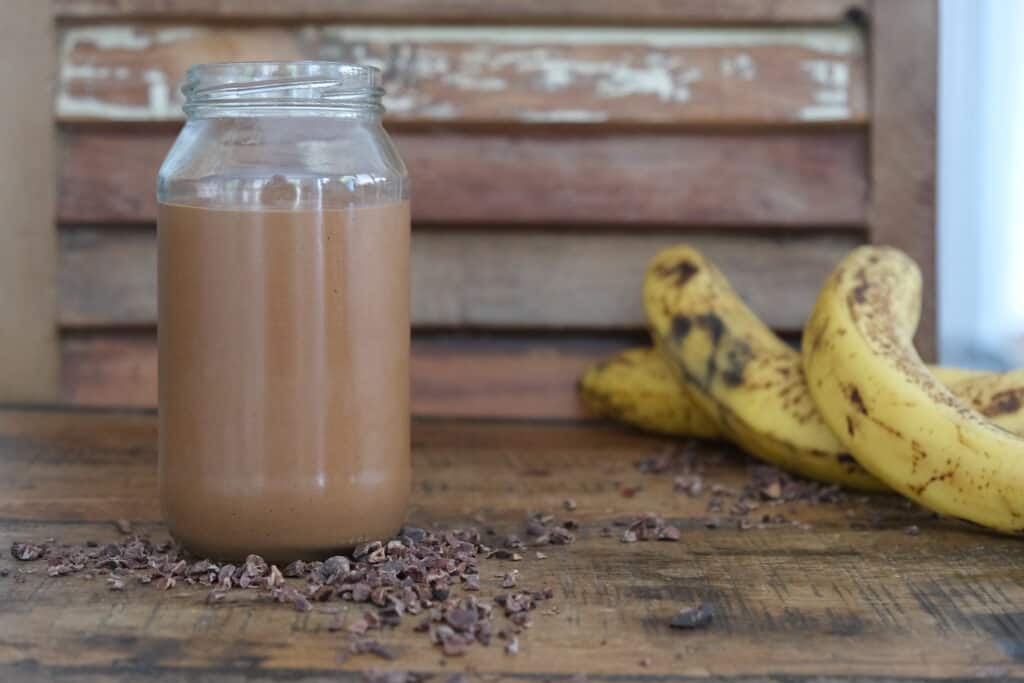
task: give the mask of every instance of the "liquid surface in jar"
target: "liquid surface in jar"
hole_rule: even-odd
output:
[[[362,208],[316,211],[261,210],[235,211],[166,204],[159,205],[159,468],[162,509],[172,535],[197,554],[224,559],[239,559],[252,552],[276,561],[322,556],[370,539],[385,538],[399,530],[407,503],[410,485],[409,384],[409,206],[406,202]]]

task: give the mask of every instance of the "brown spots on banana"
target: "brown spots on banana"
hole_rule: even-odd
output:
[[[954,477],[960,468],[960,463],[957,463],[949,469],[931,476],[922,484],[918,486],[911,486],[910,490],[920,496],[933,484],[938,481],[948,481]]]
[[[671,324],[670,335],[673,341],[680,342],[686,338],[692,329],[692,324],[689,317],[677,314],[671,317]]]
[[[675,277],[674,286],[679,287],[683,286],[695,275],[699,272],[699,268],[686,257],[675,264],[670,265],[666,264],[660,264],[654,268],[654,272],[660,277],[667,280]]]
[[[729,349],[726,355],[726,366],[721,370],[720,375],[724,383],[733,388],[743,384],[746,366],[754,359],[755,354],[749,343],[743,340],[737,340]]]
[[[719,316],[713,312],[697,315],[694,320],[697,326],[701,327],[707,331],[711,339],[713,348],[718,346],[725,331],[725,325]]]
[[[912,453],[911,456],[911,474],[916,473],[919,463],[927,459],[927,454],[919,442],[915,440],[911,440],[910,444]]]
[[[864,401],[860,393],[859,388],[855,385],[848,385],[846,388],[846,394],[849,401],[862,415],[867,416],[868,412]]]
[[[847,431],[852,438],[855,434],[855,428],[854,423],[850,415],[846,415],[846,419]]]
[[[1021,409],[1024,396],[1024,387],[999,392],[995,393],[987,404],[979,408],[979,412],[983,415],[990,418],[1015,413]]]

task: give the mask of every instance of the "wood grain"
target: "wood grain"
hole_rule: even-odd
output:
[[[577,398],[576,383],[586,366],[625,347],[647,343],[643,334],[594,337],[563,334],[555,336],[416,333],[413,339],[412,372],[412,409],[415,415],[453,416],[577,418],[585,415]],[[157,400],[157,352],[155,335],[150,330],[131,333],[103,333],[67,335],[62,343],[62,401],[78,405],[155,407]]]
[[[852,25],[796,28],[543,28],[349,25],[261,26],[112,24],[66,27],[61,32],[57,113],[62,121],[95,120],[155,121],[182,120],[180,87],[187,67],[197,63],[272,60],[326,59],[375,65],[383,70],[387,119],[391,124],[452,122],[471,124],[559,123],[633,125],[685,125],[862,124],[867,120],[866,67],[862,32]]]
[[[54,12],[59,20],[144,18],[151,19],[274,20],[278,21],[341,20],[352,21],[385,20],[405,23],[429,21],[594,24],[755,24],[831,23],[843,20],[851,8],[862,9],[868,0],[638,0],[625,4],[617,0],[589,0],[584,4],[571,0],[492,0],[484,4],[474,0],[436,0],[426,3],[415,0],[380,0],[370,3],[359,0],[292,0],[286,3],[275,0],[53,0]]]
[[[123,593],[109,592],[101,579],[49,579],[44,572],[0,579],[0,634],[0,675],[4,680],[173,681],[354,681],[368,667],[428,672],[443,680],[458,670],[477,678],[518,681],[557,680],[584,673],[592,680],[940,681],[986,678],[1021,680],[1024,668],[1019,655],[1024,633],[1019,607],[1024,598],[1023,548],[1018,540],[981,533],[904,507],[896,497],[873,497],[840,505],[777,507],[812,528],[785,526],[743,532],[731,527],[707,529],[703,524],[707,499],[672,493],[672,475],[641,475],[632,464],[659,451],[666,442],[611,429],[562,424],[428,421],[414,424],[415,495],[407,519],[419,525],[475,526],[477,514],[498,534],[522,533],[524,509],[550,511],[564,518],[561,501],[572,496],[581,527],[575,545],[547,548],[548,559],[482,562],[483,599],[499,592],[495,576],[516,567],[521,587],[553,586],[552,614],[537,610],[514,658],[493,645],[447,661],[408,622],[376,636],[398,655],[393,663],[362,656],[338,663],[348,637],[326,629],[335,617],[321,604],[305,615],[243,595],[228,605],[204,606],[204,591],[181,586],[167,593],[131,583]],[[0,546],[20,539],[52,537],[68,542],[116,540],[113,519],[131,519],[140,530],[163,539],[155,485],[156,417],[149,415],[8,412],[0,413]],[[683,542],[623,544],[598,532],[612,519],[655,510],[683,529]],[[706,481],[737,488],[746,480],[747,461],[702,444]],[[700,600],[712,603],[716,614],[709,629],[684,634],[666,627],[676,610]],[[15,572],[33,566],[15,562],[4,554],[0,566]],[[642,486],[641,498],[623,498],[622,486]],[[902,528],[917,524],[921,535],[907,537]],[[360,613],[351,607],[343,622]]]
[[[661,249],[686,241],[712,258],[731,279],[738,292],[774,328],[786,330],[801,330],[825,278],[842,257],[864,240],[860,232],[799,233],[782,237],[755,233],[724,234],[712,231],[633,231],[622,233],[576,229],[569,231],[481,228],[425,228],[414,230],[412,253],[412,321],[418,327],[449,328],[642,329],[646,327],[640,296],[644,271],[649,260]],[[59,320],[63,327],[86,328],[151,325],[156,321],[156,240],[153,228],[107,228],[66,226],[60,233]]]
[[[633,224],[638,225],[844,227],[863,225],[867,198],[866,137],[862,130],[766,134],[751,133],[491,132],[400,131],[392,135],[410,171],[414,190],[413,221],[447,223]],[[63,162],[60,167],[58,216],[63,222],[151,222],[155,220],[154,178],[175,136],[171,131],[150,128],[125,132],[74,126],[62,134]]]
[[[871,25],[874,55],[872,62],[873,102],[871,144],[871,197],[870,218],[872,241],[898,247],[915,259],[921,268],[926,295],[915,343],[925,360],[937,359],[936,287],[936,119],[938,11],[934,0],[909,0],[905,2],[875,2],[871,15]]]
[[[30,0],[18,0],[4,7],[0,25],[0,83],[8,94],[0,111],[0,206],[4,212],[0,222],[0,347],[0,400],[54,399],[57,388],[58,358],[55,331],[55,288],[56,240],[53,228],[55,155],[50,84],[54,65],[53,30],[47,5]]]

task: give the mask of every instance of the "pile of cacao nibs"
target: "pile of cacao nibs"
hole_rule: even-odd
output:
[[[254,554],[238,565],[194,558],[171,541],[155,543],[145,536],[128,535],[118,543],[73,545],[15,542],[10,549],[13,558],[25,562],[46,560],[48,576],[56,577],[77,574],[104,577],[110,590],[123,591],[129,581],[168,590],[178,585],[210,587],[205,599],[208,604],[229,603],[247,591],[255,591],[259,599],[283,604],[305,613],[317,604],[341,601],[362,605],[360,616],[341,624],[342,613],[335,611],[338,621],[329,628],[352,635],[351,652],[391,659],[390,651],[370,636],[373,632],[400,625],[406,618],[417,621],[413,630],[425,633],[448,656],[459,656],[476,644],[488,646],[494,636],[504,640],[506,653],[518,652],[518,635],[531,624],[529,613],[541,602],[553,598],[553,589],[527,590],[520,589],[495,596],[493,604],[472,594],[482,588],[478,559],[503,555],[483,543],[477,530],[430,531],[406,526],[395,539],[359,545],[349,556],[337,555],[322,561],[294,561],[280,569]],[[545,527],[546,543],[570,543],[573,535],[559,526]],[[501,587],[512,588],[518,584],[518,570],[501,575]],[[504,625],[495,629],[495,614],[504,615]]]

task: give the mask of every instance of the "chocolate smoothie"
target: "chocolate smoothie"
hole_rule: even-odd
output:
[[[252,552],[276,561],[315,557],[394,533],[402,522],[410,486],[409,383],[409,208],[405,202],[361,208],[317,211],[291,210],[224,210],[165,204],[159,206],[159,333],[160,491],[164,516],[172,534],[195,553],[224,559],[239,559]]]

